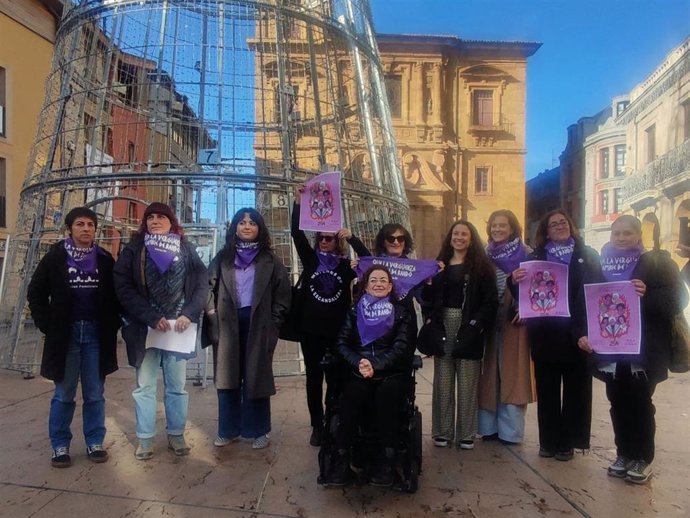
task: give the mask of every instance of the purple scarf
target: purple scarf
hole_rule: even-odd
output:
[[[144,243],[150,257],[162,275],[166,272],[172,264],[180,258],[181,246],[181,239],[180,235],[172,233],[162,234],[154,234],[146,233],[144,237]]]
[[[617,248],[611,243],[607,243],[602,247],[601,258],[602,273],[608,282],[630,280],[632,274],[642,253],[645,251],[641,241],[634,248],[626,250]]]
[[[547,253],[546,256],[547,260],[553,262],[560,262],[569,265],[574,250],[575,242],[574,238],[570,237],[567,241],[563,242],[549,241],[544,245]]]
[[[328,271],[336,269],[342,257],[334,253],[330,252],[322,252],[318,250],[316,252],[319,263],[316,272]]]
[[[236,246],[234,264],[236,268],[245,269],[249,267],[261,250],[258,242],[248,242],[237,240]]]
[[[77,247],[73,239],[71,237],[64,240],[64,247],[67,253],[67,265],[81,271],[87,273],[95,273],[97,270],[97,245],[93,244],[90,247],[84,248]]]
[[[392,329],[394,322],[394,309],[389,296],[381,298],[365,293],[361,298],[357,305],[357,326],[361,341],[361,345],[364,346],[383,336]]]
[[[487,248],[487,254],[494,264],[504,272],[509,275],[519,267],[519,263],[524,261],[527,257],[526,250],[519,235],[515,239],[499,243],[490,239]]]

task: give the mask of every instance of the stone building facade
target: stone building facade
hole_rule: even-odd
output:
[[[386,80],[390,107],[410,210],[410,219],[419,257],[435,257],[448,226],[456,219],[467,219],[476,225],[482,236],[490,212],[500,208],[512,209],[521,220],[525,215],[524,186],[525,127],[527,59],[541,47],[539,43],[472,41],[443,36],[377,35]]]

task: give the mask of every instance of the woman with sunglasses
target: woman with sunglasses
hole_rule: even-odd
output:
[[[334,349],[336,337],[351,302],[350,284],[356,275],[351,267],[348,251],[348,242],[358,254],[370,255],[364,244],[345,227],[336,232],[317,232],[312,247],[303,231],[299,229],[300,198],[305,186],[297,186],[291,221],[291,234],[302,265],[302,313],[300,325],[301,345],[305,364],[307,401],[312,429],[309,445],[320,446],[323,426],[323,387],[324,373],[321,363],[326,351]]]
[[[551,210],[540,220],[535,237],[535,249],[530,259],[557,262],[568,266],[568,299],[571,317],[547,317],[531,318],[527,320],[528,337],[535,371],[540,449],[539,456],[565,461],[571,460],[575,449],[590,449],[590,439],[592,398],[592,378],[588,369],[586,353],[578,348],[577,340],[586,334],[586,322],[583,284],[601,281],[601,271],[598,254],[584,243],[570,217],[563,210]],[[508,283],[512,290],[526,279],[528,272],[523,268],[515,268]],[[513,294],[517,298],[517,290]]]
[[[521,323],[517,310],[517,301],[506,288],[506,279],[532,251],[522,241],[522,227],[512,210],[495,210],[490,216],[486,227],[488,238],[487,254],[495,267],[499,305],[494,333],[487,338],[483,367],[479,382],[479,432],[484,440],[499,439],[504,443],[517,444],[523,441],[527,404],[533,402],[535,398],[532,380],[532,369],[526,327]]]
[[[607,469],[607,475],[639,484],[645,483],[652,474],[651,466],[655,453],[655,409],[652,399],[657,384],[667,379],[670,360],[670,345],[673,318],[680,313],[687,303],[687,293],[681,282],[677,266],[667,251],[657,250],[645,251],[642,242],[642,228],[639,219],[631,215],[622,215],[611,226],[610,242],[604,245],[601,254],[602,272],[606,281],[629,281],[634,285],[636,294],[640,297],[641,323],[641,345],[639,354],[601,355],[593,352],[588,336],[580,337],[577,345],[591,355],[595,367],[594,376],[605,382],[618,458]]]

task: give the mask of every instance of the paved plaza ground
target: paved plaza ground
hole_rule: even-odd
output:
[[[135,442],[132,399],[134,369],[123,367],[108,379],[106,387],[109,462],[98,465],[90,463],[84,453],[79,407],[75,419],[71,469],[55,469],[50,466],[50,449],[47,433],[47,415],[53,384],[40,378],[25,381],[19,373],[0,370],[0,516],[13,518],[226,517],[468,517],[690,517],[690,375],[676,375],[659,387],[655,399],[657,410],[657,457],[654,477],[647,486],[636,486],[606,476],[606,466],[616,457],[603,385],[596,380],[591,451],[567,463],[537,457],[536,406],[529,406],[526,443],[517,447],[479,441],[472,452],[434,448],[430,438],[431,388],[433,361],[427,360],[418,377],[418,402],[424,415],[424,469],[418,493],[411,495],[370,487],[325,489],[317,485],[317,449],[308,445],[309,430],[302,376],[277,378],[278,394],[272,400],[273,429],[270,448],[254,452],[248,443],[235,443],[221,449],[212,446],[216,428],[216,400],[214,387],[200,388],[189,384],[190,408],[187,438],[193,449],[190,456],[177,458],[165,449],[165,434],[159,431],[154,459],[144,463],[133,458]],[[158,427],[164,427],[161,408]]]

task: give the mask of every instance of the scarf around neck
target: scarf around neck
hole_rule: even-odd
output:
[[[85,248],[81,248],[76,245],[73,239],[70,237],[64,240],[64,247],[67,253],[67,265],[83,272],[90,273],[95,273],[97,269],[97,245],[93,244],[89,247]]]
[[[394,308],[389,296],[381,298],[365,293],[360,299],[357,305],[357,327],[361,340],[361,345],[364,346],[374,341],[383,336],[391,330],[394,323]]]
[[[179,260],[181,251],[181,239],[180,235],[174,233],[160,234],[154,234],[146,233],[144,237],[144,244],[151,259],[161,273],[165,273],[170,267],[172,263]]]
[[[504,272],[509,275],[519,267],[519,263],[525,261],[527,254],[522,239],[518,236],[512,240],[508,240],[500,243],[490,240],[486,250],[489,257],[496,266]]]
[[[640,257],[644,252],[644,248],[641,241],[633,248],[626,250],[617,248],[611,243],[607,243],[602,247],[601,256],[601,261],[602,273],[608,282],[617,281],[625,281],[630,279]]]
[[[317,272],[335,270],[340,263],[341,257],[335,253],[331,252],[322,252],[318,250],[316,252],[319,263],[317,267]]]
[[[563,242],[551,241],[550,239],[545,245],[546,253],[547,261],[558,262],[569,265],[574,251],[575,241],[572,235],[567,241]]]
[[[239,240],[236,243],[234,263],[236,268],[245,269],[250,266],[261,250],[258,242],[247,242]]]

